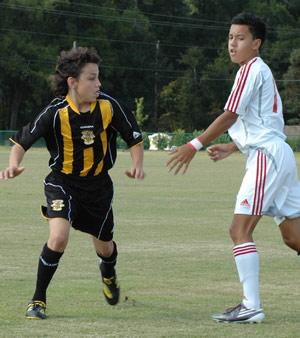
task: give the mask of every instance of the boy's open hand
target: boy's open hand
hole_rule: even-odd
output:
[[[9,167],[2,171],[0,171],[0,180],[5,180],[13,178],[19,175],[23,172],[25,168],[23,167]]]
[[[186,144],[176,148],[170,153],[171,157],[167,162],[167,167],[169,168],[169,172],[171,172],[174,168],[174,173],[175,175],[180,172],[183,167],[183,173],[184,175],[187,170],[190,162],[196,154],[196,150],[192,149],[189,145]]]

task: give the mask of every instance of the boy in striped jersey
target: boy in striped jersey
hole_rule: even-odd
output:
[[[204,133],[187,144],[176,149],[167,163],[170,171],[174,169],[175,175],[182,170],[184,174],[196,152],[228,130],[233,142],[229,144],[220,144],[209,147],[208,152],[212,160],[217,161],[223,159],[238,150],[247,155],[246,172],[237,196],[233,219],[230,229],[230,235],[234,244],[233,253],[244,295],[243,301],[238,305],[228,309],[223,313],[213,315],[214,320],[222,322],[236,322],[241,323],[260,322],[265,318],[261,305],[259,291],[259,258],[252,234],[262,215],[272,216],[280,228],[284,242],[291,248],[300,252],[300,186],[295,159],[292,150],[285,141],[282,103],[271,71],[259,56],[259,51],[264,41],[266,28],[261,19],[249,13],[242,13],[232,18],[228,42],[228,49],[231,60],[241,66],[236,76],[234,84],[223,113],[208,127]]]
[[[26,309],[26,319],[46,319],[46,291],[67,245],[71,226],[76,229],[91,235],[95,250],[100,260],[99,264],[103,285],[103,293],[107,302],[112,306],[119,302],[119,286],[117,282],[115,267],[118,255],[116,243],[113,241],[114,225],[112,206],[113,198],[113,184],[108,172],[114,165],[117,153],[116,144],[117,133],[119,133],[129,147],[132,163],[131,168],[125,172],[128,177],[141,180],[144,178],[143,161],[143,139],[136,121],[132,113],[123,109],[117,101],[108,95],[100,92],[99,69],[100,58],[94,49],[78,47],[61,53],[52,80],[54,92],[57,96],[36,118],[18,131],[11,140],[14,144],[11,150],[8,168],[0,172],[0,180],[13,178],[21,174],[25,168],[20,166],[25,153],[39,138],[44,137],[50,156],[49,166],[52,172],[45,178],[44,184],[47,206],[42,208],[43,213],[49,222],[50,234],[47,242],[43,247],[39,260],[36,287],[34,294]]]

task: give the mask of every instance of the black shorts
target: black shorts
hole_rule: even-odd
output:
[[[73,180],[51,172],[45,179],[44,184],[45,195],[47,200],[47,207],[42,207],[42,211],[45,217],[50,218],[63,218],[69,221],[73,228],[88,233],[101,240],[106,241],[112,240],[113,236],[114,225],[112,205],[113,199],[113,184],[110,176],[106,173],[95,180]]]

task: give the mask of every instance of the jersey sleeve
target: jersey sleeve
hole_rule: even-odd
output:
[[[232,90],[224,108],[224,109],[235,113],[241,116],[245,115],[247,112],[247,107],[251,101],[253,97],[257,92],[262,84],[262,76],[255,66],[255,59],[253,61],[241,67],[239,71],[236,76],[234,84]]]
[[[111,102],[113,110],[112,124],[111,124],[113,128],[119,132],[122,138],[126,143],[129,148],[143,141],[143,137],[136,120],[133,114],[128,110],[122,107],[116,100],[112,99]]]
[[[51,129],[51,109],[47,106],[41,113],[37,115],[35,119],[24,126],[13,136],[10,140],[14,143],[21,145],[26,152],[36,141],[42,137],[44,137],[48,134]]]

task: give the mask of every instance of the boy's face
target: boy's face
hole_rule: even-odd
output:
[[[97,64],[91,63],[87,63],[82,69],[78,79],[75,80],[74,87],[76,94],[76,99],[81,103],[87,103],[94,102],[97,98],[100,92],[100,88],[101,84],[99,80],[99,69]]]
[[[259,48],[261,44],[261,39],[254,39],[247,25],[241,25],[233,24],[230,28],[228,42],[228,49],[230,58],[233,63],[244,64],[246,63],[259,54]]]

